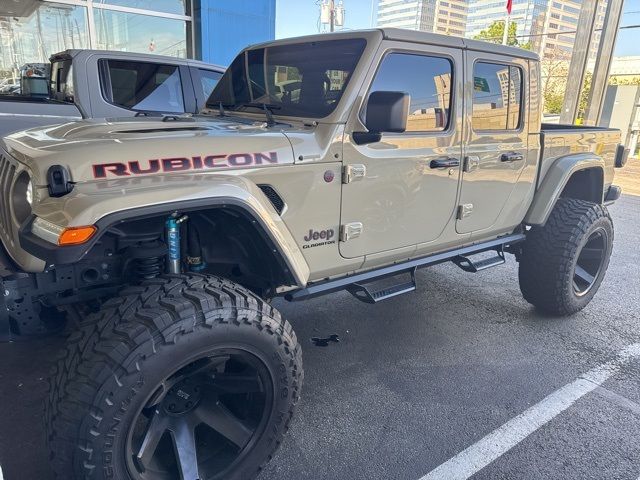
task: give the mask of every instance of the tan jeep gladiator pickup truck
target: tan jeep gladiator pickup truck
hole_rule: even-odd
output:
[[[600,286],[612,252],[613,224],[605,206],[618,198],[621,190],[613,184],[614,167],[622,167],[627,157],[616,129],[540,125],[540,61],[532,52],[464,39],[396,29],[380,29],[289,39],[253,46],[241,52],[218,83],[201,115],[78,121],[16,133],[3,139],[0,166],[1,203],[0,228],[4,259],[1,273],[0,320],[7,338],[43,334],[64,327],[69,339],[51,377],[45,416],[52,467],[60,479],[250,479],[268,461],[287,430],[300,395],[303,377],[301,348],[291,327],[269,303],[276,295],[294,301],[346,289],[358,299],[372,304],[416,289],[416,269],[450,260],[471,273],[504,263],[506,252],[516,256],[523,297],[538,309],[562,316],[585,308]]]

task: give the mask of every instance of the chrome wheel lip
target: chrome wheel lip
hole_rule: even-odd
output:
[[[235,355],[248,356],[252,358],[251,365],[259,365],[261,370],[257,374],[259,378],[264,384],[265,397],[260,420],[253,430],[250,438],[231,461],[221,470],[200,479],[203,480],[216,480],[225,478],[228,473],[238,466],[251,451],[257,442],[262,436],[272,415],[275,402],[275,382],[266,360],[260,352],[246,346],[230,345],[215,347],[210,347],[204,351],[194,355],[179,366],[173,369],[169,375],[165,376],[162,383],[158,383],[158,389],[163,382],[185,368],[198,361],[207,358],[213,358],[230,354]],[[140,421],[144,411],[149,408],[149,403],[156,394],[157,389],[148,396],[143,405],[138,410],[129,425],[125,446],[126,466],[130,479],[141,480],[154,480],[158,479],[175,480],[167,471],[157,476],[157,471],[141,472],[136,463],[136,450],[132,442],[136,425]],[[162,402],[158,402],[153,408],[159,410]],[[167,416],[176,417],[166,412]]]
[[[578,297],[583,297],[591,291],[600,278],[607,256],[610,241],[609,236],[605,228],[601,227],[595,230],[590,234],[585,243],[581,246],[572,270],[571,280],[573,293]],[[587,248],[590,250],[589,254],[590,258],[585,257]],[[598,256],[593,258],[597,250]]]

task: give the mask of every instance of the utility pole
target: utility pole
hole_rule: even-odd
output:
[[[513,0],[508,0],[507,3],[506,8],[507,14],[505,18],[505,22],[502,43],[503,45],[507,45],[508,43],[509,27],[510,20],[510,16],[512,9]]]
[[[336,18],[335,11],[335,2],[334,0],[330,0],[330,32],[334,32],[335,26],[335,16]]]
[[[510,19],[510,15],[509,12],[505,18],[505,23],[504,30],[503,34],[502,45],[507,45],[508,43],[508,35]]]
[[[325,25],[329,25],[329,31],[334,32],[336,26],[343,26],[344,22],[344,8],[341,0],[336,4],[335,0],[325,0],[321,5],[321,23]]]

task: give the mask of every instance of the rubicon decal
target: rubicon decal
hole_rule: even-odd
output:
[[[259,153],[239,153],[201,156],[185,157],[176,157],[136,161],[96,164],[92,165],[94,178],[121,177],[136,175],[144,175],[160,173],[182,172],[234,167],[257,166],[267,164],[278,164],[278,152],[261,152]]]
[[[312,243],[303,245],[303,249],[306,249],[326,245],[333,244],[336,242],[333,239],[335,232],[333,229],[329,229],[317,231],[310,229],[308,234],[304,238],[304,242],[309,242],[321,240],[320,242]]]

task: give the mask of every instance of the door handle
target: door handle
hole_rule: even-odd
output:
[[[506,162],[511,163],[517,161],[523,161],[524,159],[524,155],[520,153],[516,152],[508,152],[510,153],[505,153],[501,155],[500,159],[502,162]]]
[[[447,168],[456,167],[460,165],[460,160],[456,158],[450,157],[448,158],[431,160],[430,164],[430,168],[434,169],[439,168]]]

